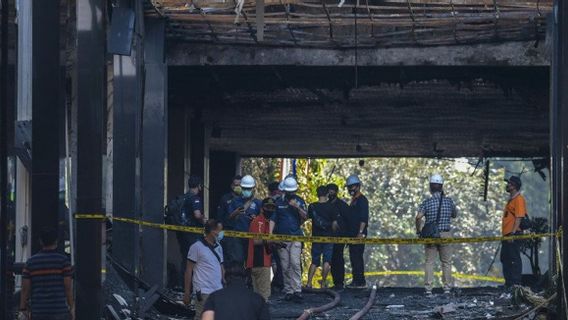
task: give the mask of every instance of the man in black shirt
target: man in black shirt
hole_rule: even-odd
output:
[[[328,202],[328,190],[326,186],[321,186],[317,188],[318,202],[311,204],[308,209],[308,216],[312,221],[312,236],[332,236],[332,225],[337,223],[338,211],[335,205]],[[330,263],[332,258],[333,248],[333,244],[329,243],[318,243],[314,242],[311,249],[312,261],[309,269],[307,287],[311,287],[314,274],[316,270],[321,264],[323,255],[322,281],[321,286],[326,289],[327,285],[327,276],[330,270]]]
[[[181,210],[181,218],[183,226],[196,227],[204,227],[204,213],[203,202],[200,194],[203,187],[201,178],[193,175],[188,178],[188,193],[183,196],[185,197],[183,206]],[[180,251],[181,257],[180,280],[183,287],[184,280],[184,272],[186,264],[186,259],[189,249],[193,243],[200,239],[201,235],[194,233],[192,233],[177,231],[176,236]]]
[[[273,275],[271,286],[273,291],[278,291],[282,290],[284,285],[283,282],[283,275],[282,268],[279,255],[277,253],[271,255],[272,259],[272,268],[274,276]],[[283,192],[280,188],[280,181],[272,181],[268,186],[269,196],[275,201],[282,197]],[[269,216],[268,219],[270,219],[273,217]]]
[[[333,232],[333,236],[338,237],[347,237],[347,228],[346,221],[349,209],[349,207],[347,203],[338,197],[338,193],[339,187],[335,184],[330,184],[327,186],[328,190],[328,200],[330,204],[334,205],[338,213],[337,222],[332,225]],[[334,284],[334,288],[337,290],[341,290],[344,286],[345,270],[345,265],[344,252],[345,244],[341,243],[334,243],[333,248],[331,266],[331,272]]]
[[[361,182],[356,175],[352,175],[347,178],[346,185],[348,191],[352,198],[349,207],[349,213],[347,216],[347,223],[348,237],[366,238],[367,234],[367,227],[369,219],[369,204],[367,199],[361,192]],[[359,289],[366,288],[366,282],[364,274],[364,257],[365,244],[349,244],[349,254],[352,267],[353,281],[348,287],[355,289]]]
[[[270,320],[270,315],[268,305],[260,295],[247,288],[245,280],[245,270],[241,264],[233,262],[228,262],[225,266],[225,274],[228,284],[226,287],[211,294],[207,299],[205,303],[201,320]]]
[[[223,224],[226,230],[231,230],[231,221],[229,221],[228,216],[230,214],[229,209],[229,205],[234,198],[240,196],[242,191],[240,185],[242,177],[239,175],[235,175],[232,180],[230,187],[231,191],[223,195],[219,201],[217,208],[217,213],[216,220],[221,221]]]

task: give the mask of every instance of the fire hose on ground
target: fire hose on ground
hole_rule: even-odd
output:
[[[370,309],[373,306],[377,291],[377,287],[376,282],[373,286],[367,302],[364,307],[350,318],[349,320],[358,320],[362,318]]]
[[[341,302],[340,294],[335,291],[328,289],[320,289],[306,288],[302,288],[302,291],[306,293],[321,293],[326,294],[334,298],[331,302],[317,307],[306,309],[296,320],[305,320],[310,319],[311,315],[327,311],[332,309]]]

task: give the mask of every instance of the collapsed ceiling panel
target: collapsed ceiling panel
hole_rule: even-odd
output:
[[[224,44],[249,44],[275,46],[318,47],[330,48],[424,46],[477,43],[501,41],[513,41],[536,40],[543,37],[546,32],[546,15],[551,12],[552,0],[501,1],[467,0],[440,1],[422,0],[255,0],[149,0],[153,6],[147,10],[147,15],[160,15],[168,18],[168,37],[181,41]]]

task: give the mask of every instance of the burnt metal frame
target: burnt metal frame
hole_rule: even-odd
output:
[[[559,229],[568,230],[568,128],[562,121],[568,118],[568,7],[567,1],[556,0],[553,11],[554,47],[551,70],[552,82],[551,113],[550,111],[551,133],[552,187],[554,220],[553,223],[555,230]],[[568,254],[566,250],[568,246],[568,235],[565,231],[560,242],[561,252],[560,260],[562,268],[558,287],[559,299],[558,308],[562,319],[566,319],[568,312],[566,303],[568,294],[565,285],[568,274],[566,267],[568,263]]]
[[[0,319],[10,319],[11,303],[12,299],[11,284],[13,279],[9,276],[8,272],[13,262],[13,248],[10,247],[10,241],[9,237],[14,233],[9,231],[13,228],[13,222],[8,211],[8,204],[9,198],[7,185],[8,181],[7,177],[8,173],[8,128],[8,69],[8,39],[9,27],[8,23],[10,6],[8,0],[2,0],[1,5],[1,33],[0,40],[1,44],[0,53],[1,57],[0,66],[0,311]]]
[[[167,92],[167,67],[165,61],[165,20],[158,18],[147,18],[145,22],[145,30],[144,47],[145,61],[144,104],[142,114],[142,126],[141,131],[143,143],[141,147],[141,207],[143,220],[158,223],[163,223],[164,193],[164,168],[166,160]],[[165,284],[166,275],[165,269],[164,231],[155,228],[141,227],[142,236],[140,249],[141,261],[141,279],[149,283],[155,284],[161,287]]]
[[[76,62],[77,148],[76,209],[77,213],[102,213],[102,163],[103,141],[103,113],[106,108],[106,68],[102,68],[106,63],[106,6],[104,1],[92,0],[77,0],[77,58]],[[100,220],[86,219],[76,220],[76,249],[74,253],[76,258],[76,314],[80,315],[81,319],[100,319],[102,314],[102,278],[101,274],[102,262],[102,231],[103,224]],[[83,28],[82,25],[90,25],[90,28]]]

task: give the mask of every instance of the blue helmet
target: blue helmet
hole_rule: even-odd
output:
[[[353,174],[354,175],[350,175],[346,180],[346,185],[349,186],[357,184],[361,184],[361,182],[357,175]]]

